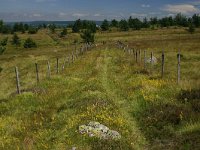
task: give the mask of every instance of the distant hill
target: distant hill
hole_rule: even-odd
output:
[[[72,24],[74,24],[75,21],[30,21],[26,22],[21,22],[24,24],[33,25],[31,26],[36,26],[44,24],[48,25],[46,24],[54,24],[58,26],[66,26]],[[6,24],[11,25],[11,26],[15,24],[17,22],[6,22]],[[94,21],[97,25],[101,25],[102,23],[102,21]]]

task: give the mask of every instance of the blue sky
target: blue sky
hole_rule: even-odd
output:
[[[140,18],[157,16],[158,17],[173,15],[180,12],[188,16],[189,16],[195,13],[200,13],[200,0],[0,0],[0,19],[7,21],[24,21],[47,20],[75,20],[79,18],[82,19],[98,20],[109,19],[107,20],[113,19],[117,19],[117,20],[131,16]]]

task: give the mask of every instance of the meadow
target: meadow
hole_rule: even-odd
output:
[[[12,46],[9,41],[5,54],[0,55],[0,66],[2,70],[0,73],[0,149],[60,149],[71,149],[75,146],[77,150],[98,150],[102,149],[107,150],[111,149],[115,150],[150,149],[189,149],[196,150],[200,149],[200,54],[200,30],[197,28],[194,34],[188,33],[185,28],[170,28],[158,29],[143,29],[138,31],[120,32],[115,30],[104,32],[97,32],[95,36],[95,46],[85,53],[81,55],[72,63],[67,63],[63,71],[61,69],[65,58],[72,55],[71,54],[75,49],[74,41],[78,41],[77,48],[79,49],[83,43],[82,42],[79,34],[69,32],[65,38],[59,38],[56,33],[52,34],[46,29],[39,30],[37,34],[32,35],[17,33],[23,42],[27,37],[31,37],[38,44],[37,48],[28,49]],[[105,140],[86,136],[79,133],[78,128],[81,124],[86,124],[91,121],[97,121],[120,133],[122,138],[118,140]],[[141,50],[141,59],[136,64],[133,53],[124,52],[124,50],[118,48],[116,42],[120,40],[131,49]],[[150,58],[151,51],[157,59],[158,63],[152,66],[148,64],[146,69],[144,69],[143,53],[145,49],[147,53],[147,58]],[[16,92],[16,85],[14,68],[16,65],[19,69],[20,82],[23,93],[18,96]],[[181,81],[179,85],[177,83],[177,54],[180,49],[181,55]],[[163,49],[165,52],[165,70],[164,77],[161,79],[161,56]],[[37,62],[39,66],[39,72],[40,82],[37,83],[35,71],[35,63]],[[47,60],[49,60],[51,65],[51,79],[47,79]],[[59,65],[60,71],[58,75],[56,72],[56,58],[59,58]],[[0,40],[7,37],[11,40],[12,35],[6,35],[0,34]]]

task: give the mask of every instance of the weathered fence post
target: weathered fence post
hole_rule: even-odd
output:
[[[138,51],[136,49],[136,63],[138,63]]]
[[[35,63],[36,71],[36,75],[37,83],[39,83],[39,76],[38,65],[39,64]]]
[[[59,71],[59,58],[55,59],[57,60],[56,66],[56,70],[58,71],[56,71],[58,75]]]
[[[16,82],[17,92],[19,94],[21,94],[20,85],[19,76],[18,67],[15,67],[16,78]]]
[[[153,52],[151,52],[151,66],[153,66]]]
[[[162,52],[162,65],[161,76],[163,79],[164,75],[164,63],[165,59],[164,50]]]
[[[139,63],[141,63],[141,49],[139,49]]]
[[[178,53],[178,58],[177,71],[177,82],[179,85],[180,81],[180,66],[181,68],[180,64],[181,60],[180,49]]]
[[[62,71],[64,71],[66,63],[66,58],[64,58],[63,66],[62,67]]]
[[[73,53],[72,51],[71,57],[71,61],[73,64],[74,60]]]
[[[144,69],[146,69],[146,50],[144,50]]]
[[[50,62],[48,61],[47,61],[47,78],[51,79],[50,78],[51,74],[50,66]]]
[[[151,63],[150,71],[152,74],[153,68],[153,52],[151,52],[151,60],[150,65]]]

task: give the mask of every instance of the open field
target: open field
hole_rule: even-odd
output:
[[[57,38],[46,30],[40,30],[36,35],[19,34],[19,37],[23,40],[30,36],[38,43],[38,48],[34,49],[25,49],[21,47],[14,47],[8,44],[7,49],[4,54],[0,56],[0,67],[3,69],[0,75],[0,149],[71,149],[75,147],[79,150],[118,149],[122,150],[135,149],[191,149],[196,150],[200,149],[200,65],[200,30],[198,29],[194,34],[190,34],[184,28],[170,29],[146,30],[123,32],[105,32],[96,34],[96,42],[99,46],[93,48],[89,51],[82,55],[72,64],[68,64],[64,70],[57,75],[55,67],[56,65],[56,58],[60,58],[60,69],[65,59],[75,49],[74,40],[82,41],[78,34],[69,33],[67,37],[63,39]],[[86,124],[91,121],[97,121],[120,133],[122,137],[120,140],[102,140],[82,135],[78,132],[78,127],[83,124]],[[118,48],[116,43],[119,39],[131,48],[141,49],[142,55],[141,60],[137,64],[132,54],[129,54]],[[152,50],[159,63],[151,67],[149,64],[146,71],[143,67],[143,50],[147,50],[148,59]],[[20,95],[16,95],[15,74],[14,69],[15,65],[19,67],[20,79],[22,88],[25,92]],[[177,75],[177,53],[179,49],[181,52],[181,84],[177,85],[176,81]],[[165,52],[165,72],[163,80],[160,76],[161,70],[161,55],[163,48]],[[52,71],[52,77],[50,80],[46,79],[47,66],[45,62],[50,59]],[[35,74],[35,62],[39,63],[39,73],[41,81],[37,84]],[[10,41],[12,35],[1,35],[0,39],[8,36]],[[107,43],[102,45],[103,40]]]

